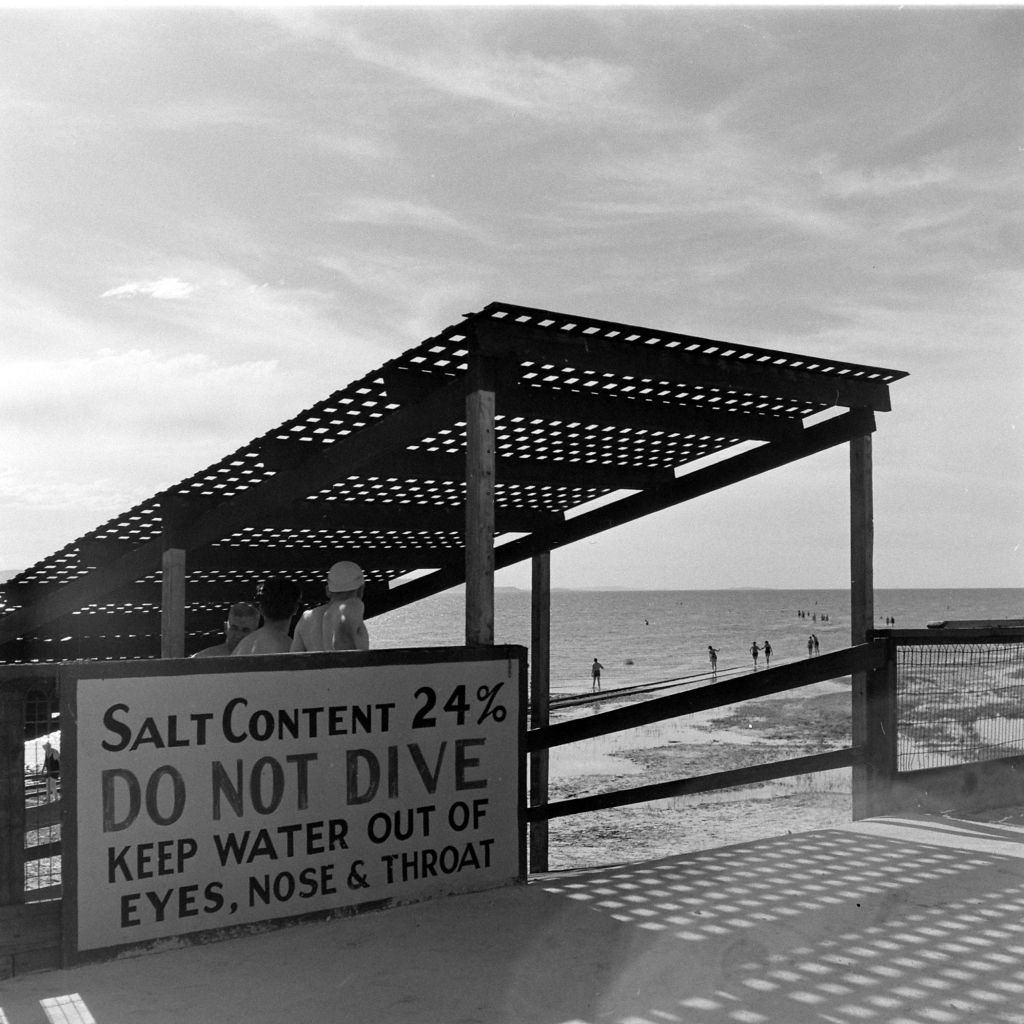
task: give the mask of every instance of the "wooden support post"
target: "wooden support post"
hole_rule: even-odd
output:
[[[872,439],[870,433],[850,440],[851,553],[851,646],[866,642],[868,633],[874,626],[873,583],[873,547],[874,539],[873,518]]]
[[[863,644],[874,624],[873,597],[873,503],[871,434],[866,434],[850,440],[850,486],[851,646]],[[852,676],[852,741],[854,746],[871,744],[872,701],[866,672],[854,672]],[[875,801],[872,796],[874,773],[869,763],[852,768],[853,815],[855,820],[871,815]]]
[[[24,903],[24,855],[26,818],[24,781],[25,777],[25,701],[24,692],[13,687],[4,689],[0,683],[0,781],[0,906]]]
[[[466,645],[491,645],[494,641],[494,535],[495,527],[494,504],[495,482],[495,369],[493,360],[477,357],[469,369],[466,403],[467,444],[466,457],[466,526],[465,530],[466,606]]]
[[[530,725],[534,730],[549,725],[550,672],[550,552],[543,552],[532,557],[532,580]],[[530,753],[530,807],[548,804],[549,754],[547,748]],[[533,822],[530,827],[530,871],[535,873],[548,871],[548,821]]]
[[[185,654],[185,611],[186,551],[176,547],[168,547],[163,552],[162,561],[161,610],[161,658],[182,658]]]
[[[866,751],[865,763],[854,768],[853,815],[854,820],[891,813],[896,810],[894,787],[897,771],[898,744],[897,727],[897,650],[895,640],[875,639],[873,643],[885,646],[886,658],[883,665],[867,673],[863,683],[855,693],[853,711],[853,742],[862,744]]]

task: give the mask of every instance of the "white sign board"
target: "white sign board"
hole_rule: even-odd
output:
[[[523,877],[521,718],[523,668],[519,648],[499,648],[501,658],[441,660],[448,649],[439,649],[432,660],[313,668],[310,656],[243,659],[260,670],[239,671],[238,660],[160,663],[174,668],[169,674],[126,673],[123,663],[116,674],[74,679],[76,884],[77,952],[316,912],[410,900],[501,885]],[[425,651],[379,654],[432,655]]]

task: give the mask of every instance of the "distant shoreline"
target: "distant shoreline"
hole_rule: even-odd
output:
[[[594,593],[617,592],[642,593],[849,593],[849,586],[825,587],[696,587],[692,588],[664,587],[605,586],[603,587],[552,587],[550,592]],[[1023,586],[975,586],[967,587],[947,586],[931,587],[919,586],[897,587],[874,587],[874,593],[920,591],[1024,591]],[[529,593],[529,588],[509,586],[495,587],[495,592],[508,592]]]

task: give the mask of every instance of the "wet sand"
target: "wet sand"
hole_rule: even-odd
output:
[[[849,745],[850,693],[848,684],[834,681],[805,688],[798,696],[790,693],[750,701],[552,749],[550,765],[550,801],[673,780],[836,749]],[[594,866],[661,857],[851,822],[850,770],[835,770],[759,785],[648,802],[552,820],[549,827],[549,865],[552,870]],[[572,717],[595,712],[573,709]]]

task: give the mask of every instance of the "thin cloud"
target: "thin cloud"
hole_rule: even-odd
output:
[[[948,162],[927,162],[917,166],[900,165],[856,167],[838,167],[838,162],[833,156],[823,161],[822,176],[822,187],[825,192],[843,198],[904,196],[908,193],[914,193],[932,189],[938,186],[961,186],[959,173]]]
[[[101,294],[100,298],[148,296],[157,299],[183,299],[188,297],[196,291],[196,286],[176,278],[165,278],[154,281],[136,281],[112,288]]]
[[[134,111],[136,123],[141,127],[180,132],[230,126],[263,129],[279,128],[285,122],[271,113],[258,107],[252,101],[241,101],[229,98],[201,97],[186,102],[158,103]]]
[[[364,196],[344,200],[333,209],[332,216],[337,222],[389,226],[410,227],[468,235],[484,242],[487,237],[479,229],[435,206],[379,196]]]
[[[136,502],[139,498],[112,477],[83,479],[69,477],[63,472],[40,468],[31,478],[16,470],[0,467],[0,507],[19,514],[57,511],[72,508],[98,518],[113,515]]]
[[[394,154],[394,146],[381,139],[372,138],[368,133],[360,133],[325,130],[318,130],[304,136],[306,143],[324,152],[355,160],[380,160]]]
[[[636,78],[632,68],[591,57],[541,58],[531,54],[505,52],[495,45],[481,45],[478,33],[461,27],[458,20],[430,18],[417,22],[419,30],[399,40],[382,41],[380,32],[372,36],[333,16],[308,12],[288,13],[279,21],[299,37],[330,43],[351,58],[404,77],[432,91],[453,99],[482,102],[509,111],[547,119],[601,121],[624,112],[623,88]]]

